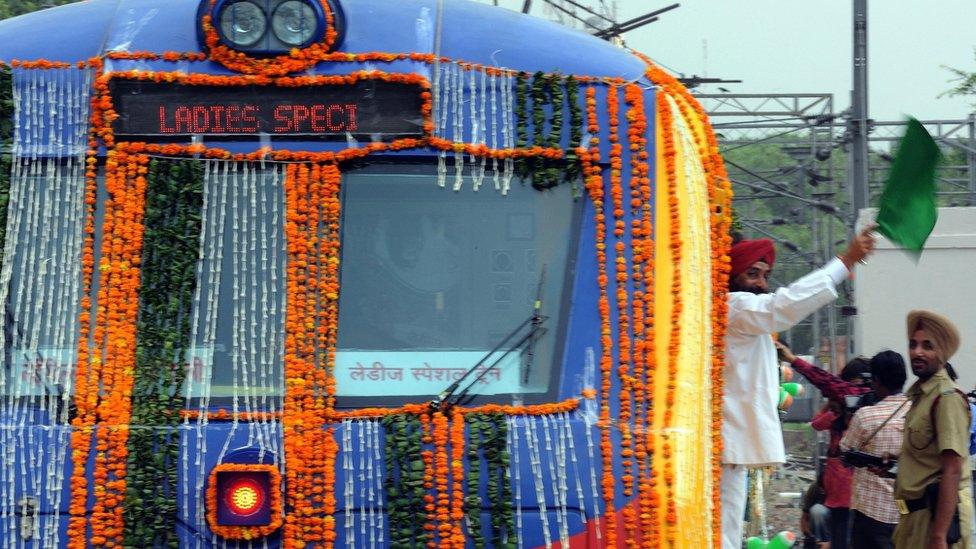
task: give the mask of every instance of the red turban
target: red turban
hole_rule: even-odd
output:
[[[730,250],[731,264],[730,278],[733,278],[749,269],[752,265],[758,261],[762,261],[772,267],[775,260],[775,248],[772,240],[768,239],[758,239],[754,240],[743,240],[733,245]]]

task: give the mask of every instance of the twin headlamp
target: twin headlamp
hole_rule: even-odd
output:
[[[288,51],[294,48],[302,48],[322,39],[326,30],[326,17],[321,3],[317,0],[218,0],[212,12],[213,23],[222,42],[234,49],[250,53],[265,54],[274,54]]]

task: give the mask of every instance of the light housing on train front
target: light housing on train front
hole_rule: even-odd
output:
[[[271,26],[276,37],[289,46],[299,47],[309,42],[315,33],[318,22],[314,11],[309,3],[301,0],[286,0],[276,7],[271,18]]]
[[[210,11],[214,27],[221,42],[231,48],[247,54],[262,55],[275,55],[288,52],[294,48],[300,49],[322,40],[327,30],[326,14],[321,0],[217,0]],[[205,14],[210,4],[205,0],[200,6]],[[335,13],[329,2],[329,9]]]
[[[231,2],[227,2],[219,12],[217,20],[220,36],[232,46],[244,48],[252,46],[264,37],[268,26],[267,16],[259,5],[249,0],[238,0]]]
[[[209,475],[207,491],[207,517],[210,528],[216,534],[228,539],[253,539],[268,535],[278,529],[282,523],[281,477],[277,466],[272,464],[236,463],[223,463],[214,467]]]

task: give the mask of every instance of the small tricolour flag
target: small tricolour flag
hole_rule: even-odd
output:
[[[918,120],[910,117],[905,134],[899,145],[881,196],[879,211],[876,220],[879,232],[890,240],[915,253],[920,253],[937,220],[937,210],[935,196],[935,178],[936,166],[941,157],[941,152],[932,137]]]

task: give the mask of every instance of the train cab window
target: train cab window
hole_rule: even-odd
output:
[[[472,384],[466,394],[481,401],[542,400],[556,387],[561,346],[560,313],[564,305],[578,213],[568,185],[542,193],[514,180],[506,196],[494,188],[490,174],[475,192],[472,178],[466,175],[459,191],[452,190],[453,174],[442,188],[433,167],[407,165],[372,166],[344,173],[338,344],[336,363],[337,394],[339,406],[393,405],[401,402],[427,399],[464,377],[457,393]],[[534,333],[530,319],[539,293],[546,322]],[[464,376],[483,359],[487,360],[470,375]]]
[[[34,400],[38,406],[53,409],[58,398],[73,391],[79,304],[81,292],[81,254],[83,221],[84,160],[73,159],[65,162],[24,160],[14,163],[7,204],[2,204],[6,222],[0,224],[0,229],[5,231],[2,264],[0,271],[0,300],[3,304],[3,367],[0,373],[0,396]]]
[[[284,169],[282,165],[269,163],[265,166],[248,163],[212,161],[204,165],[204,193],[201,220],[201,244],[196,293],[192,306],[191,347],[188,351],[185,395],[191,399],[206,398],[213,404],[223,405],[231,396],[245,409],[264,409],[275,406],[283,392],[282,364],[284,348],[285,286],[285,266],[287,258],[284,233],[285,204],[283,187]]]

